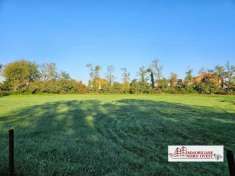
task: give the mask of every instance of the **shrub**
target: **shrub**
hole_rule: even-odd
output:
[[[1,83],[0,84],[0,96],[10,95],[9,94],[9,90],[5,84]]]
[[[58,80],[40,81],[36,81],[30,84],[28,91],[31,93],[59,93],[63,94],[70,93],[86,93],[87,91],[86,86],[80,82],[74,80],[70,80],[60,79],[62,80]]]

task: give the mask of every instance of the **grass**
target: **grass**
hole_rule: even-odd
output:
[[[15,129],[15,154],[17,175],[28,176],[38,175],[43,176],[67,175],[82,176],[167,176],[219,176],[228,175],[226,157],[224,163],[167,163],[167,146],[180,144],[191,145],[224,145],[235,152],[235,96],[210,96],[188,95],[25,95],[0,97],[0,175],[6,175],[8,163],[7,156],[7,131],[10,127]]]

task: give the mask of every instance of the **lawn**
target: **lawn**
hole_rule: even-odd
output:
[[[167,146],[180,144],[191,145],[223,145],[227,148],[235,151],[235,96],[171,95],[20,95],[0,97],[0,175],[6,175],[8,166],[7,151],[8,140],[6,131],[10,128],[15,128],[15,155],[17,175],[30,176],[36,175],[45,176],[63,176],[67,175],[82,176],[167,176],[228,176],[226,157],[224,163],[167,163]]]

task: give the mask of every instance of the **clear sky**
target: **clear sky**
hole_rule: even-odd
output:
[[[189,66],[196,74],[200,68],[211,68],[218,64],[224,64],[228,61],[235,65],[235,0],[73,0],[0,0],[0,63],[6,64],[16,59],[26,58],[40,64],[45,63],[52,62],[56,63],[59,70],[64,70],[70,73],[74,78],[86,81],[88,78],[87,68],[84,66],[88,63],[101,65],[105,74],[106,65],[114,65],[117,75],[120,74],[120,68],[126,67],[134,78],[139,67],[143,65],[148,66],[154,58],[159,58],[163,66],[163,71],[166,76],[171,72],[175,72],[182,77]]]

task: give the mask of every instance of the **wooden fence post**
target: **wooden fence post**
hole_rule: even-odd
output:
[[[227,153],[227,157],[229,169],[230,176],[235,176],[235,167],[234,156],[232,151],[228,150]]]
[[[14,129],[11,129],[8,131],[9,135],[9,176],[14,176]]]

